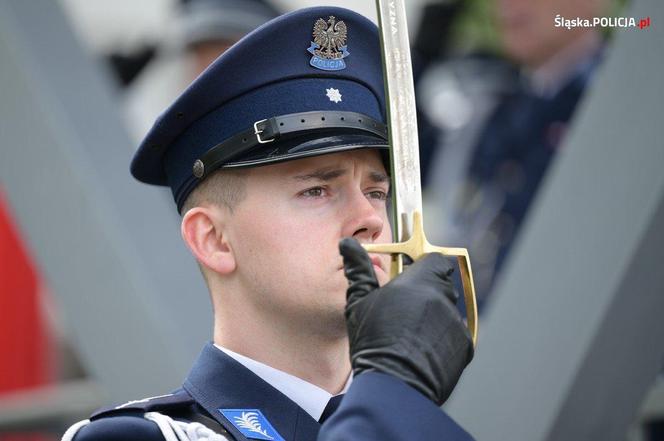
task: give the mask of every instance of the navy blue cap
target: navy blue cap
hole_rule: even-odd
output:
[[[206,69],[157,120],[141,144],[132,161],[131,172],[140,181],[152,184],[170,186],[179,210],[193,189],[211,172],[221,167],[249,167],[327,153],[362,148],[387,148],[384,91],[378,29],[370,20],[350,10],[333,7],[314,7],[300,10],[280,16],[253,31],[225,52]]]

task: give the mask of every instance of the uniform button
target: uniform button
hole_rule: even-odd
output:
[[[199,159],[200,160],[196,160],[193,166],[193,173],[196,178],[200,178],[203,177],[205,169],[203,162]]]

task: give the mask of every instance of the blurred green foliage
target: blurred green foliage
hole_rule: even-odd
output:
[[[450,47],[454,52],[466,52],[472,50],[482,50],[492,52],[500,52],[500,41],[499,34],[494,17],[494,11],[495,3],[490,0],[462,0],[463,7],[457,18],[452,28],[452,43]]]
[[[494,19],[494,10],[496,3],[492,0],[460,0],[463,6],[452,28],[452,41],[448,47],[454,52],[480,51],[494,53],[500,53],[501,47],[500,34]],[[628,13],[627,8],[629,0],[612,0],[606,16],[622,16]],[[606,28],[602,30],[606,37],[610,37],[612,29]]]

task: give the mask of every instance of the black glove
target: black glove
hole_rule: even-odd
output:
[[[345,312],[350,345],[351,362],[355,375],[372,370],[384,373],[400,379],[418,390],[438,405],[442,405],[454,388],[463,370],[471,360],[474,354],[471,336],[455,305],[458,299],[450,278],[453,269],[445,257],[437,253],[432,254],[415,263],[403,273],[384,286],[379,287],[369,255],[355,239],[346,238],[340,241],[340,252],[343,257],[345,274],[349,282]]]

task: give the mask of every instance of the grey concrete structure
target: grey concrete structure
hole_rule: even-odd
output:
[[[111,78],[75,38],[57,2],[2,0],[0,6],[0,182],[29,247],[64,313],[68,334],[88,372],[98,381],[108,401],[120,401],[158,394],[178,386],[202,345],[211,335],[211,313],[205,287],[196,267],[179,238],[179,221],[169,193],[134,182],[127,170],[133,151],[120,117],[118,103],[113,100]]]

